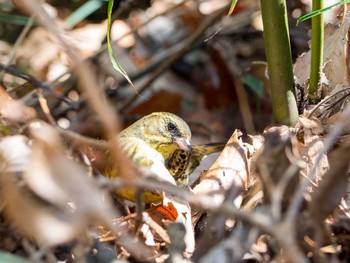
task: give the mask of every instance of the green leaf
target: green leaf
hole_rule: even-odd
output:
[[[75,26],[77,24],[88,16],[93,13],[97,10],[103,5],[103,1],[101,0],[89,0],[77,9],[66,19],[66,23],[71,27]]]
[[[230,8],[228,12],[228,13],[223,20],[223,21],[215,32],[210,36],[206,39],[203,41],[205,42],[211,39],[219,33],[227,21],[230,16],[233,12],[237,2],[237,0],[232,0],[231,3]]]
[[[237,0],[232,0],[229,11],[227,16],[230,16],[233,12],[237,2]]]
[[[26,259],[16,256],[7,252],[1,251],[0,252],[0,262],[13,263],[30,263],[30,261]]]
[[[120,73],[124,76],[124,77],[129,83],[132,87],[134,89],[135,93],[139,95],[135,87],[127,74],[118,61],[112,49],[111,44],[111,39],[110,35],[111,27],[111,17],[114,1],[115,0],[109,0],[108,7],[107,36],[107,45],[109,57],[113,67]]]
[[[25,16],[15,15],[0,14],[0,22],[2,22],[11,24],[22,25],[26,25],[28,23],[29,19],[29,18]]]
[[[309,13],[301,17],[297,20],[297,25],[301,24],[300,23],[305,21],[311,18],[327,11],[332,9],[333,8],[337,6],[343,5],[349,3],[350,3],[350,0],[345,0],[347,1],[341,1],[343,2],[336,3],[332,5]]]
[[[265,93],[264,91],[263,82],[260,80],[254,77],[250,74],[243,76],[243,83],[247,85],[261,98],[263,98]]]

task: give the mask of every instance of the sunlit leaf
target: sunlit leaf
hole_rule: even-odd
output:
[[[350,0],[345,0],[347,1],[341,1],[343,2],[336,3],[332,5],[319,10],[314,11],[307,14],[303,16],[298,19],[297,20],[297,25],[301,24],[300,23],[305,21],[311,18],[327,11],[332,9],[333,8],[337,6],[343,5],[349,3],[350,3]]]
[[[232,0],[228,14],[229,17],[233,12],[237,2],[237,0]]]
[[[114,1],[115,0],[109,0],[108,7],[108,16],[107,21],[108,19],[107,34],[107,44],[109,57],[114,68],[125,77],[125,78],[133,88],[136,94],[137,93],[138,94],[132,82],[127,74],[121,65],[118,61],[112,49],[111,42],[111,17]]]
[[[210,36],[210,37],[205,40],[206,41],[207,41],[212,38],[219,33],[225,24],[225,23],[230,16],[233,12],[237,2],[237,0],[232,0],[229,11],[228,12],[228,13],[219,27],[215,32],[215,33]]]
[[[72,13],[66,20],[66,23],[71,27],[75,26],[78,23],[97,10],[103,5],[103,1],[101,0],[89,0]]]

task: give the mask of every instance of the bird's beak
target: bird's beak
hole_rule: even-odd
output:
[[[177,145],[183,150],[189,152],[191,152],[192,148],[190,142],[191,141],[187,138],[181,137],[175,137],[175,139],[174,140]]]

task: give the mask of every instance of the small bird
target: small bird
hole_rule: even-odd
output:
[[[186,122],[179,117],[171,113],[163,112],[157,112],[146,116],[137,121],[122,131],[117,138],[122,148],[133,162],[140,166],[149,168],[164,179],[175,183],[174,179],[166,168],[165,165],[172,157],[177,150],[181,150],[189,156],[191,155],[191,132],[189,127]],[[146,190],[143,195],[143,201],[146,203],[157,202],[161,200],[160,193]],[[135,189],[123,189],[117,192],[124,198],[131,201],[135,201]],[[108,166],[104,173],[107,177],[114,178],[118,176],[118,171]]]
[[[146,116],[137,121],[122,131],[117,138],[122,148],[133,162],[140,166],[149,168],[164,179],[173,182],[182,187],[187,187],[189,182],[189,176],[200,163],[205,156],[223,149],[225,145],[221,143],[202,145],[191,147],[191,132],[189,127],[186,122],[179,117],[171,113],[163,112],[157,112]],[[161,200],[161,195],[157,192],[146,190],[143,195],[143,201],[146,203],[157,202]],[[134,189],[124,189],[117,192],[122,197],[130,201],[135,201],[135,193]],[[118,171],[110,167],[105,170],[105,174],[112,179],[118,176]]]

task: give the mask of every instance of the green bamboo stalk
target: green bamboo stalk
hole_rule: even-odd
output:
[[[274,120],[278,123],[294,126],[298,120],[298,113],[295,94],[290,43],[285,0],[260,0],[264,30],[264,37],[266,54],[268,67],[271,91],[272,101]]]
[[[320,13],[319,15],[312,17],[312,21],[311,23],[312,27],[311,46],[311,60],[310,77],[310,81],[309,94],[314,94],[320,81],[321,77],[323,58],[324,36],[324,22],[323,13]],[[324,0],[312,0],[312,12],[323,8]]]

